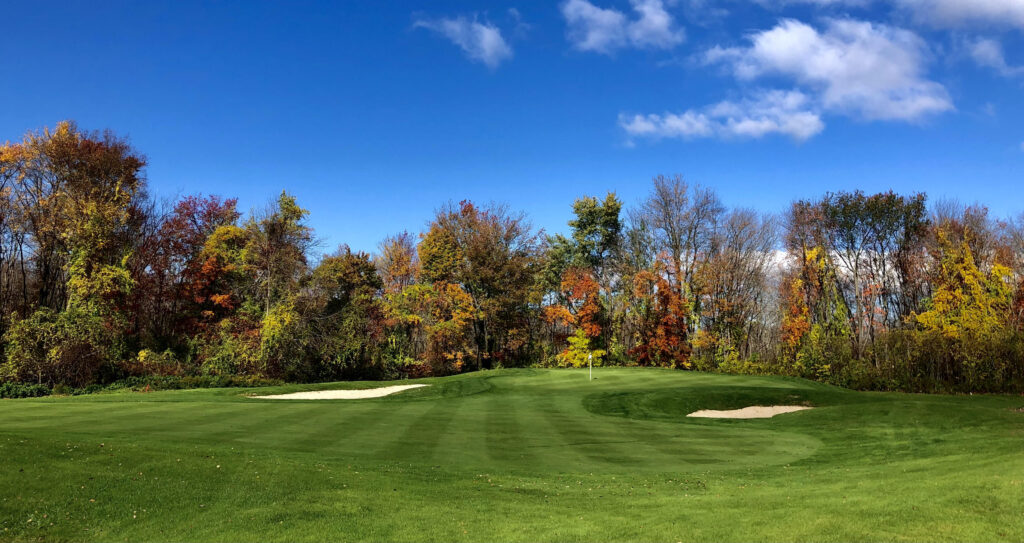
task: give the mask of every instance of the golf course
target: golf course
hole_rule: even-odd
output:
[[[956,396],[855,392],[799,379],[737,376],[640,368],[599,368],[590,381],[586,370],[498,370],[402,382],[428,385],[380,398],[349,400],[264,400],[252,396],[303,391],[376,388],[390,383],[355,382],[251,388],[112,393],[0,401],[0,540],[9,541],[250,541],[394,540],[399,541],[703,541],[707,540],[794,541],[1022,541],[1024,535],[1024,400],[1019,396]],[[686,417],[697,410],[797,404],[813,408],[762,419],[718,419]]]

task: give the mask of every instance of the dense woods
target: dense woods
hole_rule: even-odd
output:
[[[924,194],[837,192],[797,202],[778,216],[727,207],[712,189],[659,175],[644,200],[629,208],[613,194],[581,197],[572,203],[567,235],[548,235],[532,226],[525,215],[498,204],[445,203],[419,232],[399,232],[385,238],[373,255],[343,247],[321,255],[301,204],[284,191],[263,209],[240,213],[234,199],[195,194],[166,205],[146,193],[145,158],[115,134],[88,132],[67,121],[0,147],[0,382],[77,389],[135,378],[268,378],[303,381],[436,375],[507,366],[643,365],[692,370],[793,375],[856,388],[926,391],[1024,391],[1024,218],[994,218],[983,206],[928,201]]]

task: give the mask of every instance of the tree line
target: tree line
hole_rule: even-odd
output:
[[[340,247],[321,256],[305,210],[286,191],[262,209],[242,214],[235,199],[193,194],[166,204],[147,193],[144,157],[115,133],[83,131],[69,121],[0,147],[0,382],[75,387],[145,376],[238,376],[305,381],[443,375],[478,369],[519,366],[639,365],[694,370],[793,375],[856,388],[926,391],[1024,391],[1024,218],[997,220],[983,206],[941,202],[930,205],[923,194],[837,192],[793,203],[783,215],[725,207],[713,189],[688,183],[681,177],[656,176],[648,196],[630,209],[613,193],[576,199],[566,234],[547,235],[507,206],[466,201],[442,205],[421,232],[401,232],[383,239],[374,255]]]

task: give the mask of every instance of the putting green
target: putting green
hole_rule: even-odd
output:
[[[588,540],[1024,540],[1024,417],[1021,397],[993,396],[958,397],[851,392],[801,380],[716,375],[665,370],[601,368],[592,382],[582,370],[506,370],[414,381],[434,385],[376,399],[260,401],[246,395],[381,386],[389,383],[341,383],[285,387],[101,394],[82,397],[0,401],[0,540]],[[806,404],[817,408],[758,420],[687,419],[692,410]]]

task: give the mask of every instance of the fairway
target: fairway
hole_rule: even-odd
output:
[[[333,540],[465,541],[909,540],[1024,540],[1024,398],[1008,396],[945,396],[854,392],[795,379],[719,375],[654,369],[600,369],[589,382],[585,370],[500,370],[407,382],[431,385],[378,399],[260,401],[247,395],[382,386],[387,383],[342,383],[264,388],[111,393],[76,397],[0,401],[0,540],[87,540],[322,541]],[[754,405],[814,405],[812,409],[754,421],[686,418],[699,409],[735,409]]]

